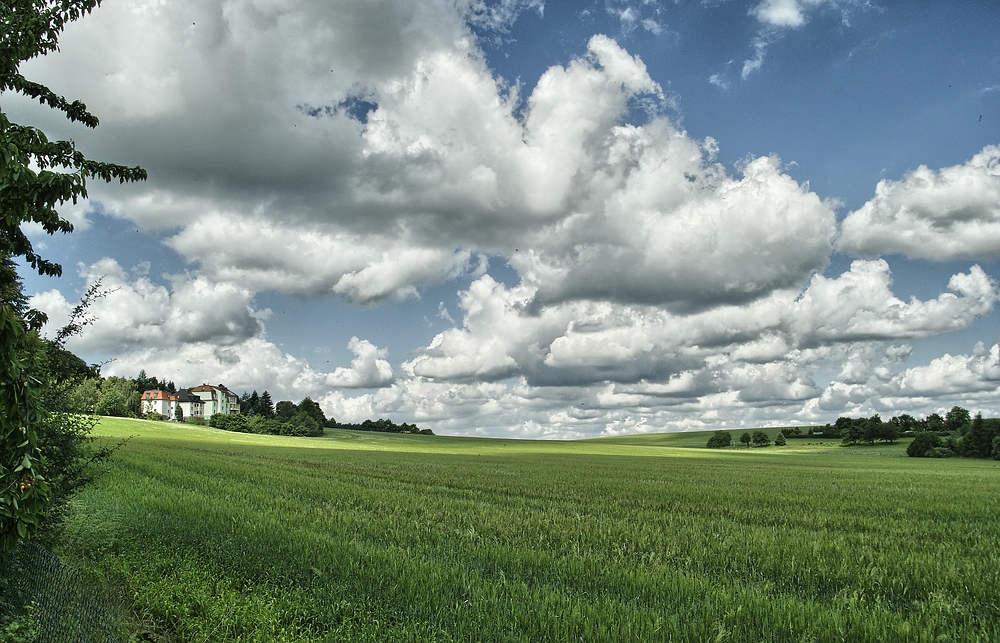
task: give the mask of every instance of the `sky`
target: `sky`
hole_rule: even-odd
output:
[[[90,307],[94,320],[68,347],[109,376],[145,373],[186,386],[220,382],[236,392],[268,390],[274,400],[313,398],[329,416],[348,423],[383,417],[454,435],[530,438],[581,438],[631,433],[820,424],[851,416],[942,413],[955,405],[1000,417],[1000,47],[1000,14],[991,0],[956,4],[915,0],[600,0],[585,3],[532,0],[106,0],[97,11],[66,28],[59,52],[22,65],[24,75],[88,106],[102,121],[93,132],[13,94],[0,97],[12,121],[39,126],[52,138],[70,138],[91,158],[145,167],[149,180],[133,185],[89,183],[89,199],[60,210],[76,230],[59,238],[28,230],[41,256],[63,263],[62,278],[22,274],[32,303],[60,326],[87,287],[100,280],[107,293]]]

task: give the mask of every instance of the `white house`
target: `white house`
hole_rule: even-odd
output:
[[[167,391],[159,390],[147,390],[142,393],[141,398],[141,413],[145,414],[153,412],[158,413],[167,418],[173,418],[177,396]]]
[[[224,386],[220,384],[216,386],[203,384],[190,389],[191,394],[201,399],[204,405],[203,413],[206,420],[216,413],[229,414],[235,414],[240,412],[239,403],[239,397]]]
[[[184,419],[195,417],[205,417],[205,406],[202,399],[187,389],[180,389],[177,394],[176,406],[180,408],[183,414]]]

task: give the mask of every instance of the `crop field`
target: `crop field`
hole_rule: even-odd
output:
[[[89,581],[122,598],[130,630],[151,632],[163,641],[1000,641],[1000,462],[906,458],[903,445],[850,448],[805,439],[763,449],[704,450],[707,434],[668,434],[570,442],[531,442],[330,431],[321,439],[244,435],[162,423],[104,419],[96,433],[116,437],[132,436],[107,474],[76,498],[61,553]]]

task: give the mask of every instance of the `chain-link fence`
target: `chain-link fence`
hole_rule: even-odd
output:
[[[56,556],[37,543],[21,543],[12,555],[0,555],[0,640],[31,641],[38,643],[118,643],[110,623],[108,602],[105,597],[82,582],[78,572],[62,563]]]

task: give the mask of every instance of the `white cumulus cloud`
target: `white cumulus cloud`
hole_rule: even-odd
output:
[[[387,349],[377,347],[366,340],[362,340],[356,337],[352,337],[348,344],[348,348],[355,356],[349,367],[339,367],[326,378],[327,385],[337,388],[380,388],[390,385],[394,380],[392,365],[385,359],[388,355]]]
[[[991,145],[984,148],[966,163],[937,170],[922,166],[908,173],[899,181],[882,180],[877,185],[874,197],[857,210],[850,213],[842,223],[838,245],[842,250],[863,256],[899,253],[914,258],[945,260],[978,258],[982,259],[1000,256],[1000,145]]]

